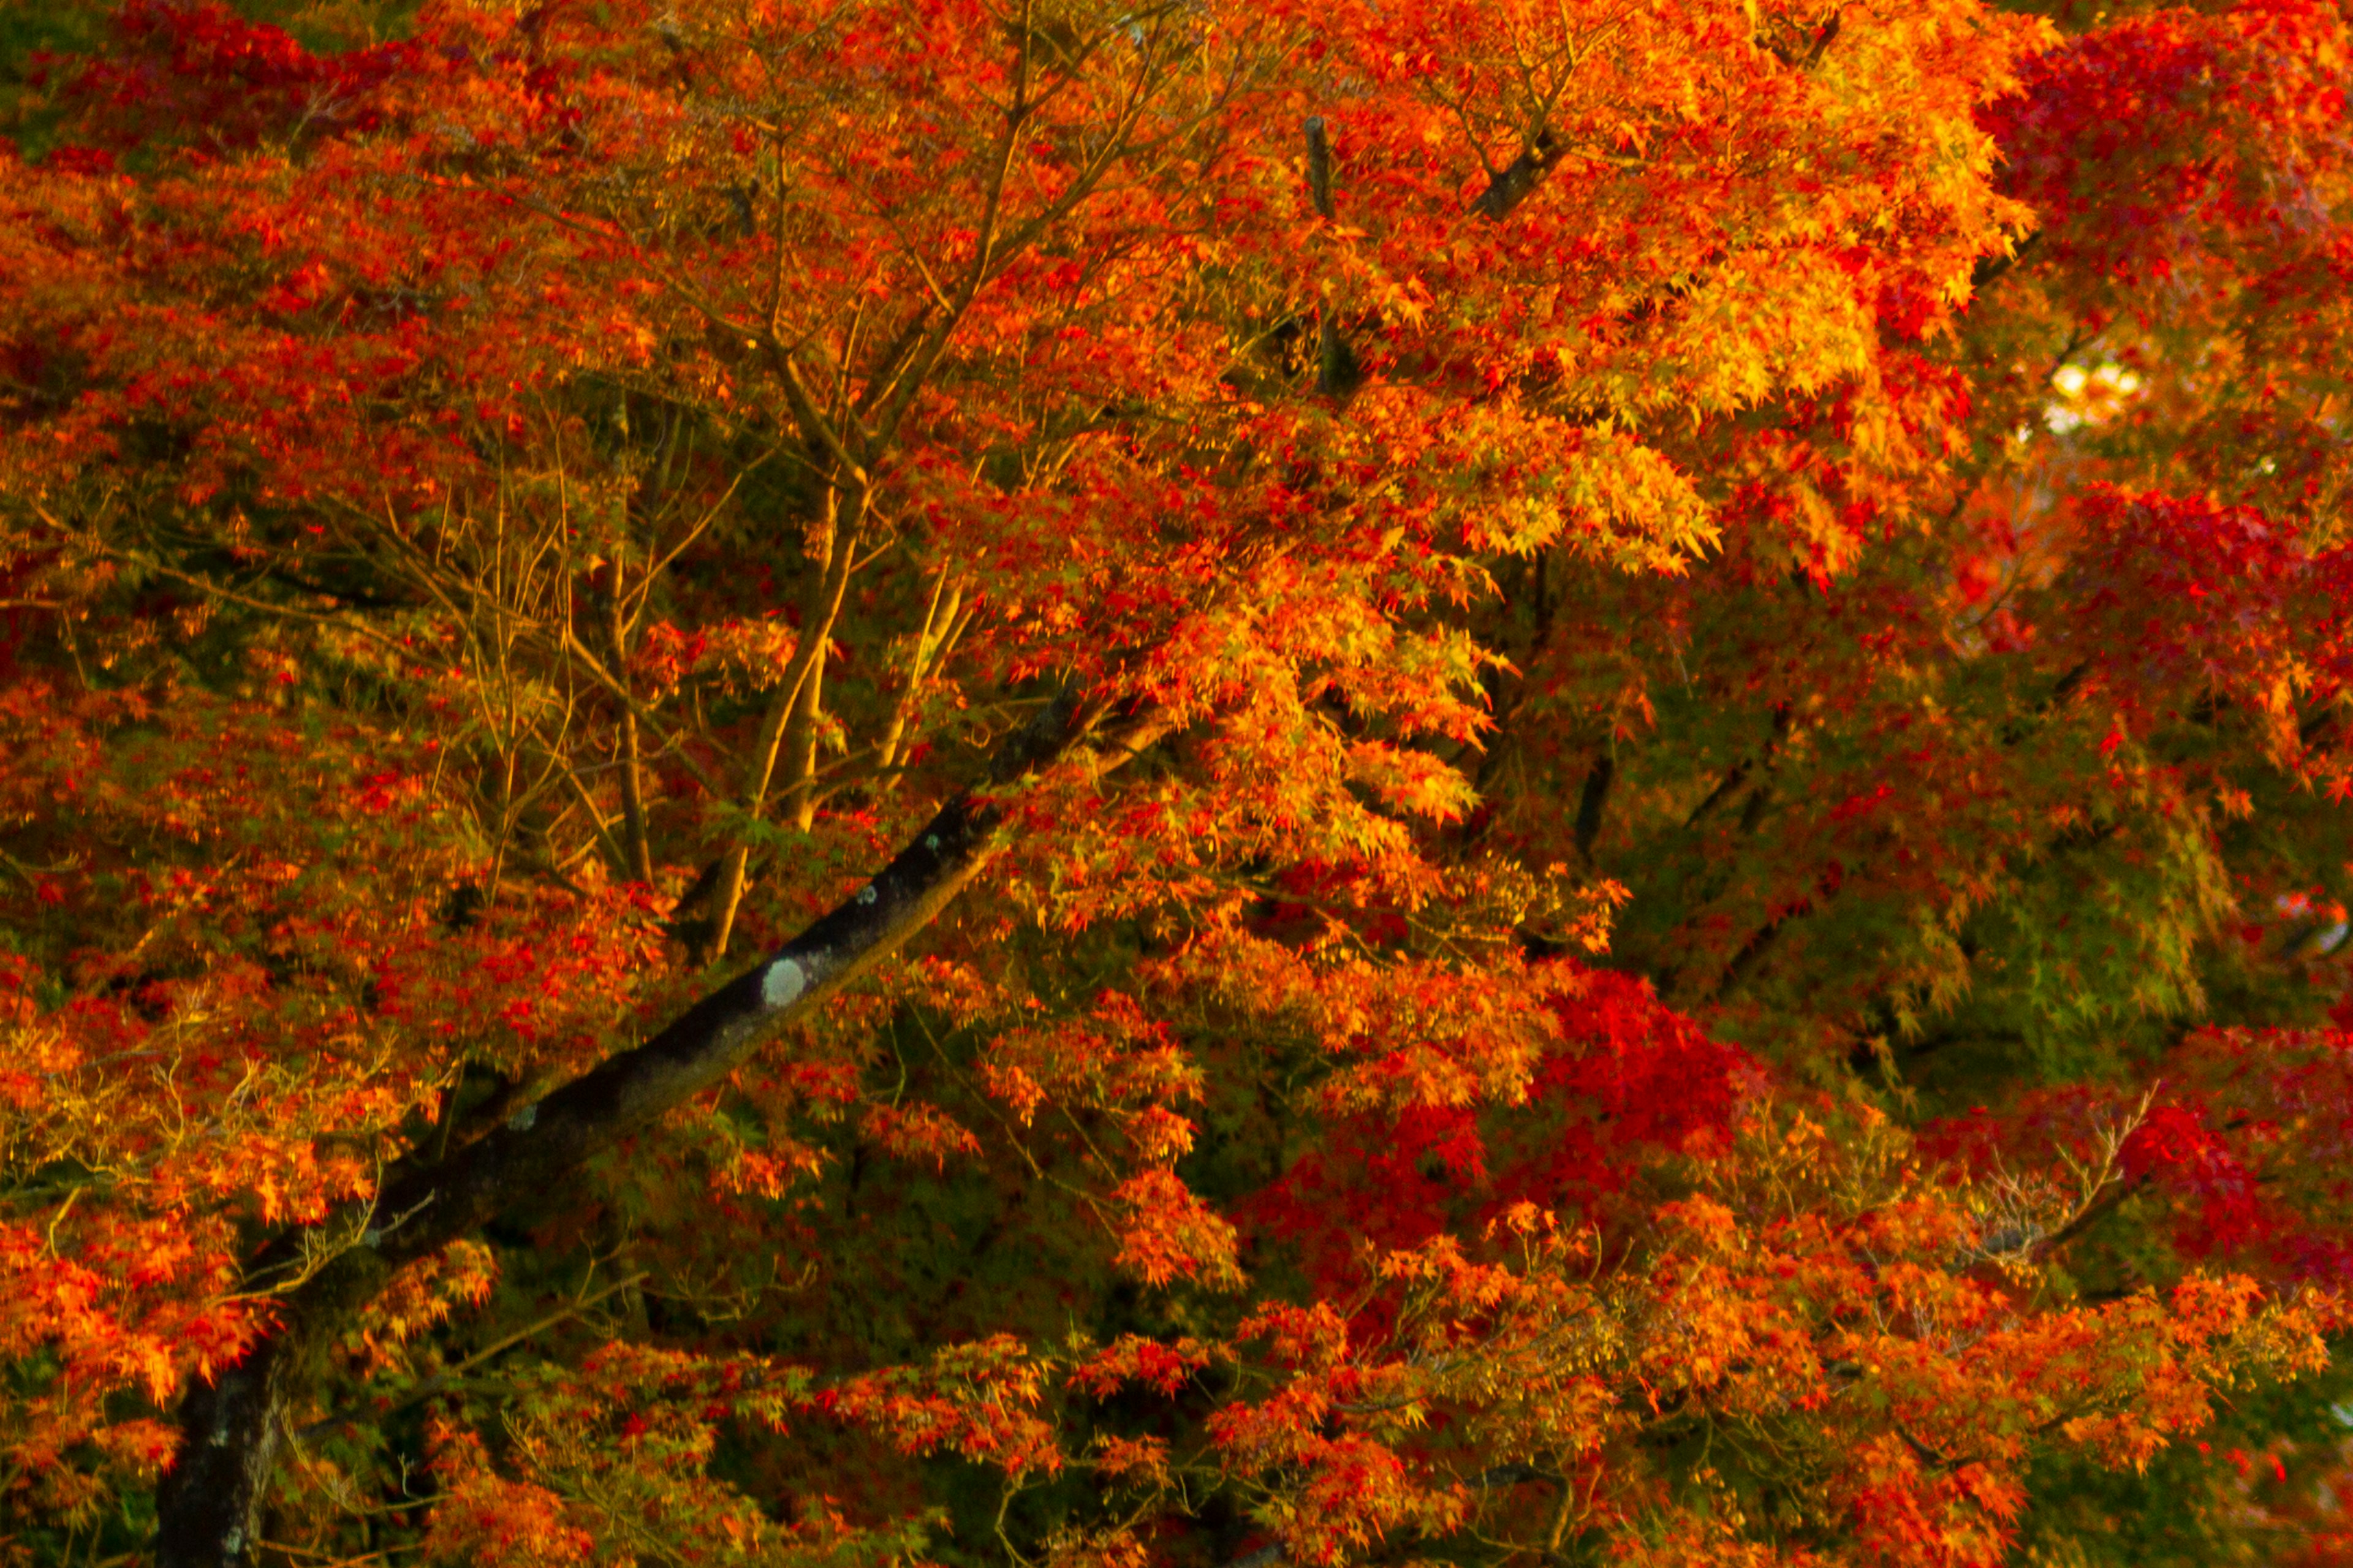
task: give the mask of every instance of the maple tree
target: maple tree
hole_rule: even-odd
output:
[[[1181,1564],[2339,1562],[2353,1047],[2345,978],[2353,542],[2345,538],[2347,19],[2306,0],[2120,9],[1780,4],[1102,5],[1084,0],[232,7],[133,0],[10,19],[0,208],[0,1548],[14,1561]]]

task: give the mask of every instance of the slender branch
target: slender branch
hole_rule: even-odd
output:
[[[471,1371],[530,1339],[576,1316],[617,1293],[642,1282],[650,1276],[643,1269],[618,1279],[595,1292],[576,1298],[560,1309],[503,1336],[467,1358],[432,1376],[400,1399],[374,1412],[375,1420],[411,1408],[456,1384]],[[308,1440],[346,1424],[347,1416],[331,1415],[312,1422],[295,1434],[297,1440]]]
[[[643,784],[638,730],[634,707],[625,705],[620,711],[618,729],[620,784],[628,853],[627,869],[640,884],[651,885],[654,874]],[[628,660],[628,635],[620,591],[621,564],[617,557],[612,564],[615,592],[607,598],[607,629],[616,677],[626,684]]]
[[[826,569],[811,587],[811,597],[804,605],[801,633],[795,652],[771,700],[754,744],[744,801],[745,810],[755,817],[765,803],[778,758],[798,731],[809,731],[815,723],[811,686],[818,679],[851,573],[864,507],[862,493],[857,516],[847,529],[837,522],[833,528]],[[744,889],[750,847],[740,843],[727,852],[714,898],[715,924],[712,952],[723,956]]]

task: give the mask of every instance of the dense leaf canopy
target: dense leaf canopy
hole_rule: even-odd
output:
[[[2345,1289],[2353,1284],[2353,385],[2348,16],[2323,0],[1998,8],[1987,0],[733,0],[60,2],[0,15],[0,1562],[1146,1568],[2333,1563],[2352,1560]]]

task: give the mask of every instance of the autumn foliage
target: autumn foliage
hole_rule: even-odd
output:
[[[2348,12],[2304,0],[2150,7],[1764,0],[1177,3],[70,0],[0,20],[0,1563],[1147,1567],[2353,1563],[2346,1291],[2353,1288],[2353,174]]]

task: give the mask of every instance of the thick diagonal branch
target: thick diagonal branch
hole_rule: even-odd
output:
[[[1473,210],[1492,220],[1502,220],[1522,204],[1535,190],[1557,160],[1561,148],[1548,127],[1541,127],[1528,140],[1520,154],[1504,169],[1491,172],[1489,184],[1473,203]]]
[[[389,1169],[370,1208],[289,1234],[264,1250],[248,1271],[257,1290],[301,1279],[280,1298],[276,1326],[209,1383],[192,1386],[181,1407],[182,1445],[160,1488],[156,1561],[165,1568],[238,1568],[251,1561],[287,1411],[316,1374],[323,1352],[398,1268],[472,1232],[511,1204],[546,1190],[593,1155],[723,1079],[779,1027],[806,1014],[922,929],[974,878],[999,847],[1002,809],[988,794],[1056,761],[1084,742],[1103,712],[1101,704],[1053,703],[994,758],[988,784],[955,795],[881,872],[760,964],[712,993],[638,1047],[617,1055],[538,1101],[439,1164],[415,1154]],[[337,1237],[358,1238],[319,1265],[314,1260]]]

